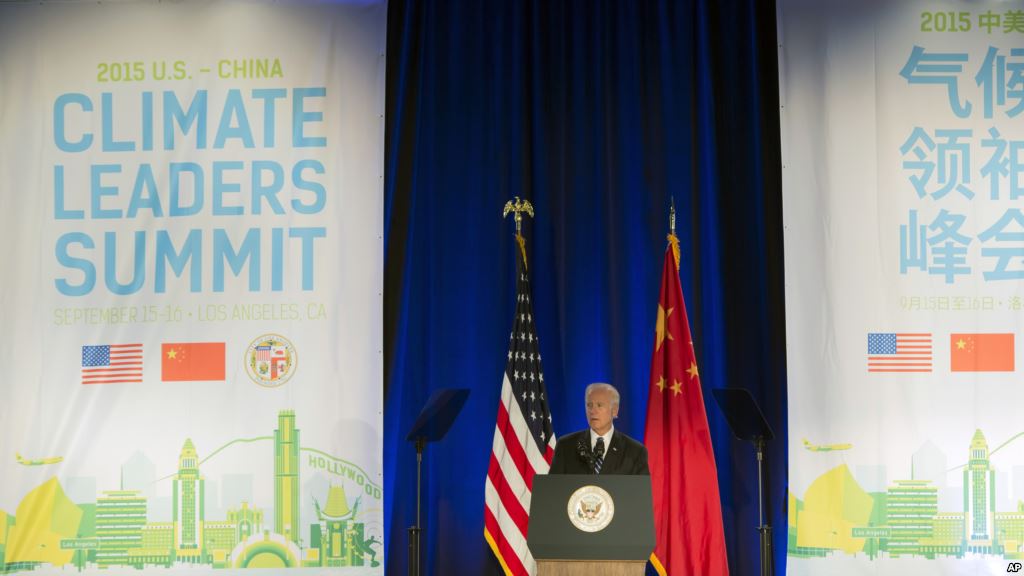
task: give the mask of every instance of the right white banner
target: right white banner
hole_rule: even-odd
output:
[[[788,574],[1002,574],[1024,570],[1024,381],[1020,375],[1024,289],[1024,3],[1000,2],[779,0],[780,76],[785,236],[789,419]]]

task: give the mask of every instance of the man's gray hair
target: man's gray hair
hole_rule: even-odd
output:
[[[588,385],[585,391],[585,403],[593,392],[599,390],[607,390],[611,395],[611,403],[613,407],[620,405],[620,395],[616,388],[610,384],[601,382],[596,382]]]

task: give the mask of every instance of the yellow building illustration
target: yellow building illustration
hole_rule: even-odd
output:
[[[921,555],[931,558],[939,556],[958,556],[962,555],[964,539],[964,512],[937,512],[932,521],[932,537],[920,540]]]
[[[76,538],[83,511],[66,496],[58,480],[54,477],[34,489],[25,496],[19,504],[15,515],[16,523],[7,533],[4,560],[7,565],[40,563],[60,566],[71,563],[74,551],[61,549],[61,539],[71,539]]]
[[[282,410],[278,417],[278,427],[275,431],[274,441],[275,459],[275,532],[291,542],[298,543],[301,539],[299,517],[299,432],[295,427],[295,413],[291,410]]]
[[[263,514],[262,510],[250,506],[248,502],[243,501],[239,509],[228,510],[227,515],[227,521],[235,524],[236,528],[236,543],[244,541],[254,534],[263,532]]]
[[[996,512],[994,522],[995,536],[1004,556],[1008,558],[1019,559],[1024,555],[1024,502],[1018,502],[1017,510],[1013,512]]]
[[[844,463],[832,469],[816,479],[806,491],[803,508],[797,519],[796,545],[802,548],[813,548],[831,550],[840,550],[850,554],[862,551],[864,546],[865,538],[853,538],[853,527],[866,526],[871,515],[874,501],[858,484]]]
[[[318,503],[314,500],[317,511],[319,523],[311,526],[311,543],[313,548],[318,548],[320,552],[308,558],[309,563],[329,567],[364,566],[366,554],[374,554],[364,539],[364,525],[355,521],[358,512],[359,498],[350,509],[344,488],[339,485],[330,485],[326,505],[321,509]]]
[[[237,544],[237,525],[232,522],[221,521],[213,522],[204,522],[204,548],[210,556],[214,567],[219,568],[225,567],[230,554]]]
[[[134,566],[170,566],[173,561],[174,539],[174,523],[170,522],[146,523],[141,530],[141,547],[129,550],[129,563]]]

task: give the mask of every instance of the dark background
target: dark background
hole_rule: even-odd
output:
[[[583,390],[590,381],[610,381],[622,391],[622,409],[616,427],[642,440],[654,328],[670,198],[675,200],[682,257],[681,273],[716,456],[729,561],[734,576],[758,573],[756,462],[751,447],[733,439],[710,391],[720,387],[746,387],[753,392],[777,435],[768,452],[768,507],[774,532],[776,574],[785,574],[787,437],[784,299],[775,1],[742,0],[608,1],[494,0],[390,1],[388,15],[385,210],[385,545],[387,574],[404,575],[407,570],[407,527],[415,523],[415,452],[404,438],[424,401],[438,387],[466,387],[473,392],[445,441],[428,446],[424,467],[425,573],[430,575],[501,574],[483,537],[484,487],[514,306],[514,225],[500,216],[504,203],[516,195],[532,201],[537,215],[524,226],[545,377],[556,435],[584,428]]]

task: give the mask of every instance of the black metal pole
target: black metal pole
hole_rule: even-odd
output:
[[[408,529],[409,535],[409,568],[408,572],[409,576],[421,576],[421,538],[422,534],[421,517],[421,477],[422,457],[426,442],[425,438],[420,437],[416,439],[417,462],[416,505],[416,524]]]
[[[772,552],[771,529],[770,522],[765,522],[765,509],[763,492],[764,488],[763,469],[764,453],[765,441],[763,437],[759,437],[754,440],[757,452],[758,471],[759,523],[758,531],[760,536],[760,544],[761,576],[772,576]]]

